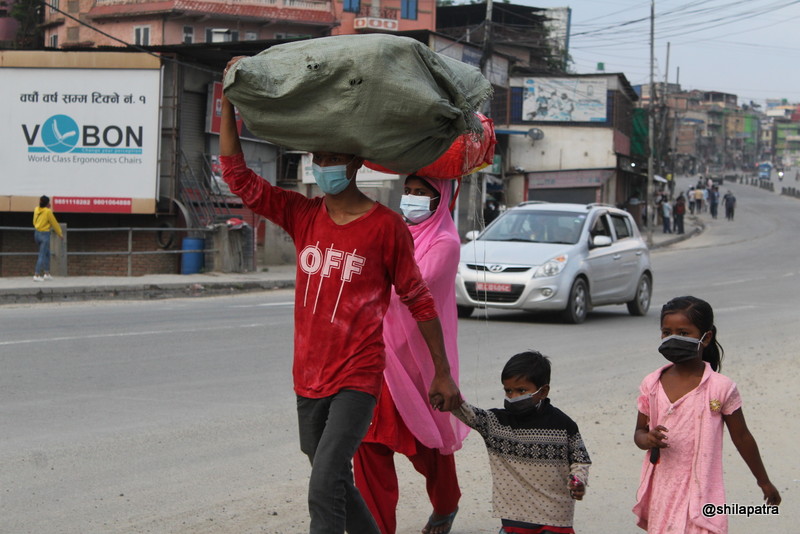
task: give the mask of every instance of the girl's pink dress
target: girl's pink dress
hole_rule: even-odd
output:
[[[723,415],[730,415],[742,406],[741,399],[734,381],[712,370],[709,364],[705,362],[705,370],[699,386],[673,403],[669,401],[660,382],[661,373],[674,364],[670,363],[647,376],[641,384],[638,411],[649,417],[649,428],[662,425],[668,429],[667,440],[669,447],[661,450],[659,462],[655,465],[650,462],[650,451],[645,455],[637,497],[637,503],[633,509],[638,518],[637,525],[651,534],[693,534],[708,533],[723,534],[727,532],[727,517],[723,515],[708,517],[703,516],[703,504],[725,505],[722,467]]]

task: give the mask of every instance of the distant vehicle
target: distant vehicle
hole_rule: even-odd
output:
[[[650,305],[653,279],[648,248],[641,236],[633,218],[628,212],[606,205],[527,202],[510,209],[500,216],[471,242],[462,245],[460,261],[456,281],[456,298],[459,317],[469,317],[475,308],[489,308],[557,311],[568,323],[582,323],[594,305],[626,304],[631,315],[646,315]],[[475,237],[472,231],[467,237]]]
[[[766,162],[758,165],[758,179],[768,180],[771,178],[772,164]]]

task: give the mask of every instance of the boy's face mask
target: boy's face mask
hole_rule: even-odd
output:
[[[541,391],[544,385],[532,393],[529,393],[512,398],[506,398],[504,401],[504,408],[515,415],[527,415],[536,412],[539,408],[543,399],[534,402],[533,397]]]

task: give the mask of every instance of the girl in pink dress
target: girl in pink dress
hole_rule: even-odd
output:
[[[776,507],[782,499],[769,479],[761,459],[756,441],[748,429],[741,407],[742,403],[735,382],[718,373],[723,352],[719,344],[711,306],[701,299],[688,296],[673,299],[663,306],[661,313],[661,344],[658,351],[671,362],[645,377],[640,387],[639,410],[634,440],[638,447],[649,452],[644,459],[634,512],[638,517],[637,525],[651,534],[727,534],[727,516],[723,513],[716,513],[716,508],[726,505],[723,483],[722,466],[723,423],[727,427],[734,444],[756,479],[767,505]],[[708,504],[715,507],[711,514]]]

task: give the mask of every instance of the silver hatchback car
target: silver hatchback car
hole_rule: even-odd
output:
[[[456,298],[460,317],[469,317],[475,308],[490,308],[555,311],[561,313],[566,322],[581,323],[594,305],[626,304],[631,315],[646,315],[650,305],[653,277],[648,249],[630,213],[607,205],[525,202],[507,211],[493,222],[480,234],[466,236],[474,239],[462,246],[459,268],[456,280]]]

